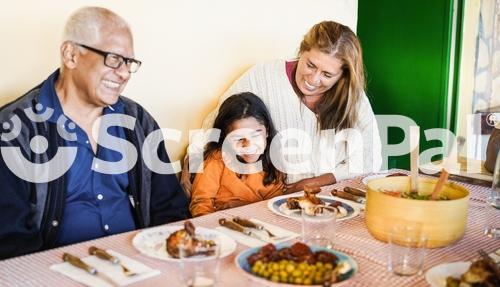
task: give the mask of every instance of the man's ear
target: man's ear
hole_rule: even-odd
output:
[[[72,69],[76,68],[78,60],[80,54],[78,48],[74,43],[67,41],[61,45],[60,50],[62,62],[65,67],[69,69]]]

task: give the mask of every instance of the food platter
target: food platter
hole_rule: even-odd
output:
[[[466,272],[471,264],[471,262],[454,262],[448,263],[438,265],[431,268],[426,272],[425,277],[427,282],[433,287],[446,287],[446,277],[450,276],[458,278],[464,273]]]
[[[292,210],[288,209],[286,205],[287,199],[294,197],[300,197],[302,194],[290,194],[276,197],[269,200],[267,204],[268,208],[274,213],[278,215],[294,219],[299,220],[301,219],[301,215],[300,210]],[[317,197],[328,205],[334,203],[339,202],[343,208],[347,211],[346,215],[342,217],[337,217],[337,221],[347,220],[352,218],[358,215],[360,211],[358,207],[349,202],[349,201],[336,198],[329,196],[318,195]]]
[[[184,228],[183,226],[161,226],[143,230],[135,235],[132,241],[133,246],[140,252],[146,256],[167,261],[174,261],[179,260],[169,255],[166,250],[166,240],[170,234]],[[235,240],[223,233],[219,231],[202,227],[196,227],[196,235],[205,235],[216,236],[220,244],[220,257],[224,257],[230,255],[236,249],[237,245]]]
[[[295,285],[280,283],[275,283],[265,278],[257,276],[251,272],[251,267],[247,259],[252,255],[258,252],[262,247],[255,247],[246,250],[242,252],[235,258],[235,262],[238,269],[242,271],[248,278],[261,284],[264,286],[320,286],[322,285],[301,285],[293,284]],[[358,266],[355,260],[350,256],[342,252],[323,247],[311,246],[311,250],[314,252],[320,251],[324,251],[335,255],[338,259],[338,263],[341,263],[349,268],[345,274],[343,280],[336,283],[332,284],[332,286],[343,285],[350,279],[355,276],[358,271]],[[285,247],[290,247],[292,243],[283,243],[278,245],[275,247],[279,250]]]

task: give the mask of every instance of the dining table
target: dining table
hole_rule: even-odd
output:
[[[334,249],[347,254],[355,260],[359,268],[357,273],[349,280],[341,283],[342,286],[429,286],[424,275],[428,269],[439,264],[460,261],[470,261],[479,258],[477,251],[481,248],[488,253],[500,249],[500,240],[488,237],[483,234],[483,225],[486,220],[500,220],[500,210],[494,214],[484,212],[486,198],[491,190],[487,187],[465,183],[457,183],[467,188],[470,193],[466,230],[462,238],[449,246],[439,248],[427,249],[424,262],[424,273],[412,276],[398,276],[387,270],[389,244],[378,240],[371,236],[365,224],[365,214],[363,210],[354,218],[337,222],[335,232]],[[66,252],[82,257],[88,256],[87,250],[91,245],[112,250],[160,271],[160,275],[129,285],[130,286],[181,286],[180,266],[177,262],[165,261],[143,255],[132,245],[132,240],[141,229],[128,232],[8,259],[0,261],[0,286],[82,286],[81,284],[49,269],[51,265],[62,262],[62,255]],[[301,221],[275,214],[268,207],[266,200],[235,208],[218,211],[210,214],[190,219],[195,226],[214,228],[219,226],[218,219],[235,217],[254,218],[300,234],[301,230]],[[257,281],[236,266],[235,259],[238,254],[250,247],[238,243],[236,249],[232,254],[221,259],[218,286],[264,286],[262,281]],[[342,189],[347,186],[361,188],[366,188],[361,181],[363,175],[321,188],[321,195],[330,195],[331,189]],[[182,225],[182,222],[173,222],[168,225]],[[396,172],[406,172],[402,170],[390,170]]]

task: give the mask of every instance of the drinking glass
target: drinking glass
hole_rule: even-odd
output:
[[[484,229],[483,227],[484,234],[491,238],[500,239],[500,150],[496,159],[493,177],[493,181],[489,196],[487,197],[485,206],[484,215],[485,220],[484,223]]]
[[[496,162],[494,170],[492,187],[491,190],[490,194],[488,198],[488,203],[497,209],[500,209],[500,149],[497,155]]]
[[[337,211],[334,207],[318,205],[302,209],[301,211],[302,225],[302,241],[306,244],[323,247],[332,248],[333,246],[335,234]]]
[[[388,269],[397,275],[404,276],[410,276],[422,273],[424,260],[426,250],[427,240],[426,236],[421,233],[421,225],[417,223],[410,223],[407,225],[395,225],[391,228],[389,236],[389,256]]]
[[[217,282],[219,273],[220,242],[215,235],[207,235],[199,236],[198,234],[197,239],[206,240],[211,240],[214,244],[211,246],[201,248],[199,247],[195,248],[194,255],[192,244],[188,241],[179,243],[180,271],[181,280],[185,286],[190,287],[204,287],[215,286]]]

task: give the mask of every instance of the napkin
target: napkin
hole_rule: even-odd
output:
[[[239,243],[245,245],[249,247],[257,247],[265,245],[271,242],[263,241],[246,235],[242,233],[232,230],[222,226],[219,226],[215,228],[229,236],[235,240]],[[263,226],[280,239],[276,240],[270,240],[274,244],[276,244],[293,239],[299,236],[299,234],[283,228],[264,222],[254,218],[249,219],[254,222]],[[268,238],[266,232],[261,230],[251,229],[263,237]]]
[[[124,286],[149,278],[159,275],[161,271],[153,269],[137,261],[111,250],[107,250],[108,253],[119,258],[121,263],[130,270],[137,273],[135,276],[126,276],[119,265],[115,265],[108,261],[100,259],[95,256],[90,256],[80,259],[89,265],[97,269],[98,273],[103,273],[112,278],[115,283],[120,286]],[[50,265],[50,270],[58,272],[72,279],[88,286],[105,287],[112,287],[112,285],[103,279],[74,266],[67,262]]]

